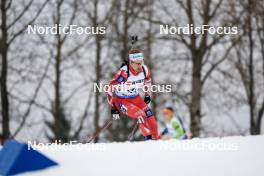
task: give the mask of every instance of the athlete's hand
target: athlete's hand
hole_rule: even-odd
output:
[[[120,117],[118,109],[114,106],[112,106],[111,111],[111,115],[112,113],[113,120],[117,120],[121,118]]]
[[[147,105],[148,104],[151,102],[151,97],[148,95],[146,95],[144,99],[144,101]]]

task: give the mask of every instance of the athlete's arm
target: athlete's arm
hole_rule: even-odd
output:
[[[173,120],[172,125],[173,128],[176,132],[176,136],[173,136],[177,139],[181,139],[179,138],[184,135],[184,131],[180,124],[178,122],[174,121]]]
[[[112,100],[113,102],[113,95],[115,88],[116,85],[123,83],[127,80],[127,74],[126,70],[122,69],[120,69],[115,75],[111,81],[110,80],[109,87],[106,93],[107,93],[107,99],[109,104],[111,105],[113,104]]]

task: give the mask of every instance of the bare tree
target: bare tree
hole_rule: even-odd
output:
[[[9,49],[12,44],[19,36],[23,34],[28,25],[32,24],[38,17],[47,3],[48,1],[49,0],[44,1],[34,15],[24,24],[18,30],[15,28],[17,23],[26,16],[25,14],[27,13],[28,9],[32,6],[33,2],[33,0],[29,1],[26,5],[24,5],[21,11],[17,14],[13,20],[10,16],[8,16],[9,12],[14,13],[11,9],[13,5],[17,5],[11,0],[2,0],[1,3],[1,31],[0,48],[0,52],[2,61],[1,76],[0,83],[1,81],[1,96],[2,118],[3,118],[2,123],[3,134],[4,138],[6,138],[10,137],[11,133],[10,132],[9,121],[10,123],[10,115],[9,111],[10,109],[9,105],[8,88],[8,55]]]
[[[240,80],[242,81],[246,95],[245,101],[249,108],[250,126],[250,134],[260,134],[261,130],[261,123],[263,115],[264,107],[263,90],[263,86],[264,74],[263,76],[264,70],[263,64],[259,69],[259,62],[264,63],[263,56],[263,12],[259,9],[263,8],[263,4],[256,1],[249,0],[240,4],[246,12],[244,16],[240,17],[241,22],[244,26],[245,34],[242,41],[236,48],[236,59],[235,65],[237,69],[240,76]],[[256,70],[262,70],[259,72]],[[259,53],[261,54],[254,54]]]
[[[178,34],[176,33],[173,37],[169,36],[163,36],[159,38],[165,40],[173,40],[185,47],[190,54],[192,65],[191,72],[191,87],[190,98],[188,103],[191,120],[191,130],[194,136],[200,136],[202,114],[201,109],[201,105],[203,94],[203,87],[206,81],[210,76],[215,69],[225,60],[234,46],[238,39],[237,40],[225,39],[225,34],[211,36],[206,30],[204,34],[198,35],[194,33],[188,35]],[[188,0],[185,1],[177,0],[175,5],[177,6],[186,18],[189,25],[197,26],[200,24],[214,26],[214,22],[218,20],[222,26],[234,26],[237,22],[232,20],[228,18],[228,14],[223,10],[226,6],[223,0],[211,1],[213,0],[203,0],[195,2]],[[159,6],[167,16],[169,20],[169,23],[174,24],[179,27],[183,22],[178,19],[173,15],[168,6],[161,1]],[[223,44],[227,46],[224,50],[223,54],[217,59],[211,57],[211,52],[213,48]],[[161,19],[154,19],[152,23],[166,25],[166,23]],[[205,66],[211,65],[209,69],[205,71]]]

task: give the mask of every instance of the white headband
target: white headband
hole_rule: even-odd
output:
[[[135,53],[133,54],[129,54],[129,59],[132,61],[141,61],[145,58],[143,58],[143,54],[141,53]]]

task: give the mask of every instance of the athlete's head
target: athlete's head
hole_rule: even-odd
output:
[[[165,107],[163,110],[163,114],[164,120],[168,122],[169,121],[173,118],[174,114],[174,109],[171,107]]]
[[[134,50],[130,50],[129,53],[129,63],[132,68],[137,72],[143,71],[142,70],[142,66],[144,62],[143,63],[144,56],[143,58],[143,54],[140,50],[136,49],[132,49]]]

